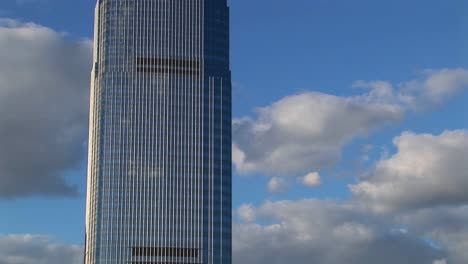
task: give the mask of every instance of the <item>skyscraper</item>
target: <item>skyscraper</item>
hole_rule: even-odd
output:
[[[92,71],[91,90],[85,260],[85,264],[156,263],[231,263],[231,81],[229,63],[229,11],[226,0],[98,0],[95,12],[94,66]]]

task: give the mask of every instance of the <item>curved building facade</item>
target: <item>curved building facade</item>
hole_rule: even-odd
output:
[[[229,11],[226,0],[98,0],[95,12],[95,41],[91,88],[85,259],[85,264],[218,263],[231,264],[231,81],[229,61]]]

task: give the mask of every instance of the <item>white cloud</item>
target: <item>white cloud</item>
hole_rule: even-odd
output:
[[[425,71],[424,79],[420,80],[414,80],[400,84],[400,99],[416,108],[423,108],[434,105],[438,105],[444,102],[451,97],[468,87],[468,70],[461,68],[455,69],[429,70]]]
[[[432,238],[436,241],[444,248],[445,248],[448,254],[447,261],[449,263],[453,263],[457,264],[468,263],[468,254],[467,250],[468,246],[468,227],[465,221],[465,225],[462,230],[450,230],[450,228],[445,225],[441,226],[434,226],[432,230],[427,235]],[[468,219],[465,219],[466,222]]]
[[[379,211],[426,208],[444,205],[456,205],[468,203],[468,149],[468,132],[463,130],[447,131],[439,135],[405,133],[394,139],[394,143],[398,150],[395,155],[378,163],[373,171],[358,184],[349,187],[356,198],[361,200],[367,205]]]
[[[67,183],[63,177],[63,172],[77,167],[85,158],[85,141],[87,134],[88,96],[92,49],[90,41],[68,41],[63,34],[39,25],[10,19],[0,19],[0,115],[0,172],[0,197],[12,198],[31,195],[77,195],[77,188]]]
[[[25,234],[27,235],[8,235],[0,236],[0,263],[5,264],[81,264],[83,260],[83,247],[78,245],[73,245],[58,243],[52,238],[47,236],[33,235]]]
[[[405,212],[394,212],[387,214],[376,214],[360,205],[361,200],[341,201],[308,199],[309,200],[266,202],[257,208],[247,204],[249,215],[255,215],[255,220],[268,224],[249,223],[235,224],[233,233],[234,263],[282,263],[286,262],[327,264],[344,263],[356,264],[377,263],[438,263],[444,263],[463,264],[468,262],[468,206],[436,207]]]
[[[250,222],[254,221],[256,217],[256,213],[255,210],[251,204],[244,204],[239,207],[237,211],[238,215],[242,221]]]
[[[420,78],[406,81],[394,86],[392,83],[384,81],[357,81],[352,87],[366,88],[373,89],[370,93],[370,97],[385,102],[391,102],[403,105],[407,108],[421,110],[430,107],[442,104],[450,98],[468,87],[468,70],[461,68],[456,68],[452,69],[425,70]]]
[[[389,103],[398,104],[399,102],[397,97],[395,93],[393,85],[389,82],[385,81],[372,81],[368,82],[360,80],[355,82],[352,87],[355,88],[365,88],[370,90],[367,96],[367,101],[384,103],[385,104]]]
[[[421,134],[406,132],[393,140],[398,151],[392,156],[384,155],[374,168],[356,184],[351,186],[353,196],[349,201],[313,200],[267,202],[255,209],[251,204],[240,207],[245,224],[234,224],[234,263],[282,263],[286,262],[328,264],[343,263],[358,264],[375,263],[426,263],[441,264],[448,263],[459,264],[468,263],[468,193],[468,131],[462,130],[444,131],[441,135]]]
[[[287,182],[284,178],[274,177],[270,179],[267,186],[270,193],[282,193],[286,192],[289,188],[290,187],[289,182]]]
[[[256,121],[249,118],[235,119],[233,123],[233,160],[238,171],[242,173],[261,172],[272,174],[293,174],[304,173],[310,170],[318,170],[336,163],[340,158],[342,147],[358,136],[365,136],[371,131],[387,124],[397,122],[403,118],[403,110],[400,106],[393,104],[377,103],[370,99],[370,94],[353,97],[339,97],[320,93],[309,92],[287,97],[267,107],[258,110]]]
[[[436,243],[437,247],[444,249],[447,253],[445,260],[449,263],[459,264],[464,263],[468,263],[468,253],[466,249],[468,248],[468,205],[462,206],[452,206],[436,207],[419,210],[415,210],[401,214],[396,217],[398,223],[407,226],[411,226],[412,231],[420,236],[428,238]]]
[[[254,210],[259,220],[266,221],[271,224],[235,224],[233,232],[233,253],[234,263],[252,264],[257,263],[305,263],[328,264],[344,263],[355,264],[372,264],[379,263],[383,264],[406,263],[431,263],[437,259],[442,259],[446,257],[443,251],[439,251],[431,247],[420,239],[409,234],[391,232],[392,225],[386,221],[385,217],[379,218],[348,203],[319,200],[302,200],[300,201],[288,201],[268,202],[257,208],[249,208]]]
[[[420,110],[443,103],[448,99],[468,87],[468,70],[457,68],[456,69],[426,70],[422,77],[404,82],[397,85],[384,81],[356,81],[352,87],[368,89],[363,93],[356,96],[342,97],[313,92],[307,92],[286,97],[266,107],[258,109],[255,119],[246,117],[233,120],[233,160],[238,172],[246,174],[259,172],[271,175],[290,175],[297,176],[308,171],[317,171],[335,164],[340,159],[342,148],[358,137],[367,135],[374,130],[388,124],[392,124],[402,120],[406,112],[410,110]]]
[[[308,187],[316,187],[321,185],[321,178],[319,173],[317,172],[311,172],[303,177],[301,180],[302,184]]]

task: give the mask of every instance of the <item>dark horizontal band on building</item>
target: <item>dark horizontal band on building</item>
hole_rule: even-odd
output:
[[[194,68],[198,68],[200,64],[199,60],[182,59],[164,58],[156,58],[142,57],[138,57],[136,61],[138,66],[154,66],[173,67],[177,67]]]
[[[146,261],[132,261],[127,263],[136,264],[200,264],[202,263],[196,262],[162,262]]]
[[[158,68],[157,68],[137,67],[137,72],[142,73],[151,73],[168,74],[172,74],[191,75],[199,75],[199,71],[197,70],[176,69]]]
[[[130,249],[132,250],[132,256],[139,256],[162,257],[179,257],[194,258],[198,258],[199,254],[199,249],[187,248],[164,247],[134,247]]]

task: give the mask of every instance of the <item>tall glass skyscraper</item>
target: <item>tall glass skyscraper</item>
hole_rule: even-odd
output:
[[[201,263],[231,263],[231,80],[229,64],[229,11],[226,0],[98,0],[95,12],[95,40],[91,90],[85,260],[85,264]]]

